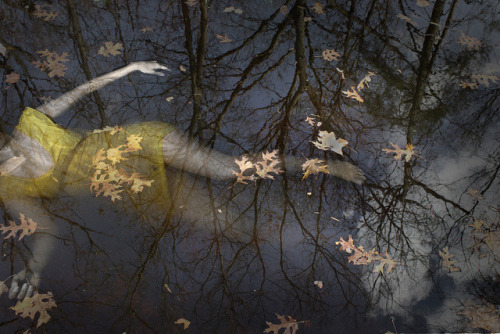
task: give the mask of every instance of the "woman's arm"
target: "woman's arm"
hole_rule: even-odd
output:
[[[37,200],[26,198],[20,199],[4,200],[5,209],[13,219],[18,220],[21,214],[37,223],[35,234],[25,237],[26,242],[33,241],[24,269],[23,269],[13,276],[11,286],[9,290],[9,298],[23,299],[32,296],[37,289],[42,271],[48,262],[55,247],[55,238],[57,234],[57,226]]]
[[[148,74],[154,74],[159,76],[163,76],[164,72],[159,72],[159,70],[169,70],[167,67],[156,62],[134,62],[124,67],[96,78],[78,87],[56,99],[49,102],[36,109],[50,117],[55,117],[60,115],[75,103],[86,95],[99,89],[114,81],[123,77],[135,71],[139,71]]]
[[[234,179],[235,175],[232,171],[239,171],[239,167],[235,162],[236,159],[240,160],[242,157],[226,155],[213,149],[202,146],[193,141],[189,141],[186,137],[175,130],[164,137],[162,143],[163,156],[166,164],[178,169],[182,169],[191,173],[196,174],[215,179]],[[327,160],[327,166],[329,174],[357,184],[362,184],[365,179],[362,171],[354,165],[346,161]],[[298,174],[303,172],[302,167],[305,160],[291,155],[283,156],[284,161],[276,167],[286,167],[287,172],[291,174]]]

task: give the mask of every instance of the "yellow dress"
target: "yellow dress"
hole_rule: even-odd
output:
[[[13,176],[0,175],[0,197],[14,198],[19,197],[52,197],[62,190],[74,194],[84,192],[92,193],[116,204],[120,203],[145,215],[155,212],[168,210],[169,196],[166,174],[162,150],[162,138],[175,129],[171,125],[158,122],[144,122],[96,131],[82,135],[57,125],[47,116],[32,108],[25,108],[16,129],[39,142],[50,154],[54,162],[54,167],[47,173],[40,177],[29,179]]]

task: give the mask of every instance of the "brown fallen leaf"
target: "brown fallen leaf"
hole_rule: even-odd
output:
[[[20,231],[19,240],[23,239],[23,237],[31,235],[35,232],[38,224],[29,218],[26,218],[24,214],[20,213],[20,224],[18,225],[13,221],[8,221],[8,225],[0,225],[0,230],[3,234],[7,233],[5,239],[11,237],[15,238],[16,234]]]
[[[51,318],[48,313],[48,311],[57,306],[54,300],[51,291],[46,294],[42,294],[36,293],[31,297],[27,297],[22,300],[17,302],[15,306],[10,307],[14,312],[24,318],[30,317],[33,321],[37,313],[40,313],[37,322],[37,328],[43,324],[47,323]]]
[[[187,320],[183,318],[179,318],[179,319],[175,321],[175,324],[179,324],[183,325],[183,329],[186,330],[190,325],[190,321]]]

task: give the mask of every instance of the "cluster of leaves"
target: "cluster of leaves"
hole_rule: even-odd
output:
[[[123,44],[121,43],[115,43],[108,41],[104,43],[104,46],[101,46],[98,52],[98,54],[99,54],[105,57],[120,55],[123,48]]]
[[[264,331],[264,333],[268,333],[279,334],[280,329],[284,329],[283,334],[296,334],[298,330],[298,325],[302,323],[309,326],[309,321],[298,321],[294,319],[290,316],[287,316],[276,314],[277,317],[280,322],[281,323],[275,324],[265,321],[268,326]]]
[[[262,158],[255,163],[251,162],[249,157],[245,156],[241,157],[241,160],[236,159],[235,162],[239,168],[239,172],[233,171],[233,173],[237,178],[237,183],[247,184],[247,180],[251,181],[255,181],[259,178],[263,178],[274,179],[273,173],[276,174],[283,172],[277,165],[281,162],[277,156],[278,150],[272,150],[274,151],[262,153]]]
[[[58,76],[63,77],[67,68],[67,66],[63,63],[69,61],[69,59],[67,59],[68,53],[64,51],[60,56],[55,52],[51,52],[47,49],[43,51],[36,51],[40,56],[46,59],[42,61],[38,60],[31,63],[36,67],[44,71],[48,71],[49,78],[50,77]]]
[[[31,14],[37,18],[40,18],[44,20],[45,21],[49,21],[53,20],[57,17],[58,13],[57,11],[48,11],[44,9],[43,8],[41,5],[37,4],[34,5],[35,10]]]
[[[2,234],[8,233],[4,238],[6,239],[11,237],[15,239],[17,232],[21,232],[19,235],[19,240],[22,240],[25,236],[29,236],[35,232],[38,224],[29,218],[26,218],[24,214],[20,213],[20,223],[19,225],[14,222],[9,220],[6,225],[0,225],[0,230]]]
[[[341,244],[340,251],[345,251],[350,254],[354,251],[354,254],[348,257],[348,262],[353,262],[354,265],[363,265],[368,264],[374,261],[379,261],[380,263],[374,267],[373,272],[379,272],[384,273],[384,267],[387,266],[387,270],[386,273],[390,273],[397,263],[389,256],[388,252],[386,252],[385,257],[381,255],[373,249],[367,252],[364,250],[363,246],[356,247],[353,243],[354,242],[350,234],[346,242],[342,237],[335,244]]]
[[[395,154],[394,159],[397,160],[401,160],[404,154],[405,158],[405,162],[409,162],[413,156],[418,156],[417,152],[414,148],[412,144],[407,144],[404,150],[397,145],[391,142],[390,143],[393,148],[394,149],[390,149],[386,148],[381,150],[383,151],[390,154],[390,153],[394,153]]]
[[[363,104],[364,100],[359,94],[364,88],[369,87],[368,83],[371,82],[371,77],[375,75],[375,73],[369,71],[367,75],[358,83],[356,87],[352,86],[351,85],[350,90],[345,90],[341,92],[344,94],[349,98],[354,99]]]
[[[140,142],[143,138],[137,135],[132,134],[127,136],[126,143],[117,147],[107,149],[101,148],[93,158],[90,168],[95,170],[91,179],[90,191],[98,196],[102,194],[104,196],[109,196],[113,202],[117,199],[121,199],[120,193],[128,188],[134,193],[138,193],[142,191],[144,186],[150,186],[154,180],[143,179],[139,173],[134,172],[129,175],[125,173],[123,169],[119,169],[115,166],[122,161],[127,160],[124,154],[137,151],[142,149]],[[95,130],[94,133],[107,132],[112,135],[124,130],[120,127],[107,127],[101,130]]]
[[[489,332],[494,333],[500,333],[500,313],[493,304],[489,303],[485,305],[477,305],[472,302],[467,302],[464,310],[458,313],[467,317],[469,321],[468,326],[472,328],[481,328]]]

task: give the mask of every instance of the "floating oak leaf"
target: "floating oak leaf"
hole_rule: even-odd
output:
[[[349,98],[355,99],[361,103],[365,102],[364,101],[360,96],[359,94],[354,87],[350,87],[351,90],[345,90],[341,92],[344,94]]]
[[[57,17],[58,13],[57,11],[47,11],[42,8],[43,7],[38,4],[36,4],[34,5],[35,9],[36,10],[31,13],[34,17],[41,18],[45,21],[49,21],[53,20]]]
[[[318,116],[314,115],[311,115],[313,116],[306,116],[305,122],[312,126],[321,126],[322,122],[321,121],[317,121],[316,117]]]
[[[236,159],[235,162],[238,166],[240,171],[238,172],[234,171],[232,172],[237,178],[237,183],[239,182],[240,183],[247,184],[247,180],[253,181],[255,178],[253,174],[254,166],[254,164],[250,161],[248,157],[243,156],[240,160]],[[246,172],[250,170],[252,170],[252,175],[244,175],[245,171]]]
[[[232,41],[228,36],[227,34],[222,35],[218,34],[216,36],[222,44],[223,43],[227,43]]]
[[[98,54],[105,56],[103,57],[108,57],[112,55],[115,56],[121,54],[121,49],[123,49],[123,45],[120,43],[114,43],[110,41],[106,41],[104,46],[101,46],[98,52]]]
[[[487,226],[484,220],[482,219],[478,219],[472,218],[472,223],[467,226],[474,228],[474,233],[480,233],[483,231],[483,227],[486,226]]]
[[[462,270],[460,268],[455,266],[455,261],[450,259],[455,255],[450,254],[449,251],[448,246],[445,246],[442,251],[440,249],[439,254],[441,257],[443,262],[443,266],[451,272],[458,272]]]
[[[371,77],[375,75],[375,73],[370,71],[369,71],[367,75],[360,81],[356,88],[358,92],[367,87],[368,87],[368,83],[371,82]],[[360,102],[362,102],[361,100]]]
[[[285,16],[287,16],[289,12],[288,9],[288,7],[287,6],[284,6],[280,7],[280,13],[284,15]]]
[[[341,55],[341,54],[333,49],[325,49],[324,51],[323,49],[322,55],[323,59],[327,61],[333,61],[333,60],[337,61]]]
[[[343,156],[342,148],[348,144],[347,140],[339,138],[338,140],[333,132],[323,131],[319,131],[318,140],[311,143],[321,150],[330,150],[339,154]]]
[[[304,173],[302,180],[306,179],[309,175],[313,174],[317,174],[321,172],[325,173],[329,173],[327,165],[321,165],[325,163],[324,161],[316,158],[313,159],[310,159],[305,162],[302,166]]]
[[[55,52],[51,52],[47,49],[42,51],[36,51],[40,56],[45,58],[44,62],[39,60],[32,63],[33,65],[43,71],[47,70],[49,77],[59,76],[64,77],[67,66],[62,63],[68,61],[67,57],[69,53],[63,52],[60,56]]]
[[[127,142],[125,151],[130,152],[140,150],[142,149],[140,142],[142,141],[142,137],[138,135],[130,134],[126,139]]]
[[[190,325],[190,321],[187,320],[183,318],[179,318],[179,319],[175,321],[175,324],[183,325],[183,329],[186,330]]]
[[[23,239],[23,237],[31,235],[35,232],[38,224],[29,218],[26,218],[24,214],[20,213],[20,224],[18,225],[13,221],[8,221],[8,225],[0,225],[0,230],[3,234],[7,233],[5,239],[11,237],[15,238],[16,234],[20,231],[19,240]]]
[[[126,152],[125,151],[121,149],[125,147],[124,145],[120,145],[119,147],[113,148],[108,149],[106,153],[107,153],[107,159],[110,160],[113,165],[120,162],[125,159],[127,159],[122,155]]]
[[[11,73],[6,75],[5,78],[5,82],[10,84],[14,84],[18,82],[20,78],[20,75],[17,73],[13,72]]]
[[[186,2],[185,0],[185,4],[186,4],[191,7],[193,7],[197,5],[198,1],[199,0],[187,0]]]
[[[262,178],[267,178],[274,179],[274,176],[270,173],[278,174],[284,171],[277,166],[280,162],[277,156],[278,150],[272,150],[274,151],[263,153],[262,155],[262,159],[252,166],[256,169],[255,173]]]
[[[387,153],[393,153],[395,154],[394,159],[397,160],[401,160],[403,155],[405,155],[405,159],[407,162],[410,161],[413,156],[418,156],[412,144],[407,144],[405,149],[404,150],[397,145],[391,142],[390,141],[391,146],[395,149],[383,149],[381,150]]]
[[[49,291],[47,294],[42,294],[36,293],[31,297],[25,297],[22,301],[18,301],[16,305],[10,308],[17,314],[24,318],[30,317],[33,321],[37,313],[40,313],[37,322],[37,328],[43,324],[47,323],[51,318],[48,313],[48,311],[57,306],[52,295]]]
[[[282,328],[284,330],[283,334],[296,334],[298,330],[298,324],[303,323],[309,323],[309,321],[298,321],[294,319],[290,316],[288,316],[288,319],[283,315],[276,314],[276,315],[278,319],[282,323],[275,324],[266,321],[266,323],[269,327],[264,330],[264,333],[268,333],[279,334],[279,332]]]
[[[459,43],[464,46],[469,50],[479,50],[481,47],[481,41],[477,39],[464,34],[464,32],[461,32],[461,35],[458,40]]]
[[[154,182],[154,180],[148,180],[143,178],[137,173],[132,173],[132,174],[129,179],[133,181],[131,188],[130,188],[134,193],[138,193],[142,191],[144,186],[149,187],[151,186],[152,182]]]
[[[324,14],[323,9],[324,5],[323,5],[319,2],[315,2],[314,6],[310,8],[317,14]]]
[[[350,234],[348,237],[348,241],[346,241],[341,237],[340,236],[340,240],[336,242],[337,246],[339,243],[341,246],[339,250],[342,251],[347,251],[345,252],[350,253],[356,248],[353,243],[353,240]]]

